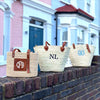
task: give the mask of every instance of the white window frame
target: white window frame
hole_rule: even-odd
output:
[[[88,13],[92,12],[91,11],[91,0],[87,0],[87,4],[86,8]]]
[[[3,30],[4,30],[4,33],[3,33],[3,54],[2,55],[0,55],[0,66],[2,66],[2,65],[6,65],[6,59],[7,59],[7,50],[11,48],[9,46],[7,41],[6,38],[8,38],[8,40],[10,40],[10,37],[8,37],[8,35],[10,36],[10,30],[11,28],[10,28],[10,19],[11,19],[11,14],[13,13],[10,11],[10,9],[6,9],[7,6],[9,8],[9,6],[7,4],[2,2],[3,5],[5,5],[5,6],[2,6],[4,9],[3,10],[4,11],[4,26],[3,27],[4,29]],[[7,45],[8,47],[6,48]],[[8,49],[7,48],[8,48]]]
[[[88,13],[94,17],[95,17],[95,2],[97,1],[93,0],[92,0],[89,2],[86,0],[84,0],[85,2],[84,10]],[[90,12],[87,11],[88,7],[87,6],[88,3],[90,6]]]
[[[80,28],[78,29],[77,38],[77,44],[84,44],[85,42],[85,29],[84,28]],[[82,37],[83,39],[83,41],[78,41],[78,35],[82,36],[80,35],[84,36]],[[83,35],[81,34],[83,30],[83,33],[84,31]],[[80,34],[80,32],[81,32],[81,33]]]
[[[60,28],[60,44],[61,46],[63,42],[67,42],[66,46],[69,46],[70,44],[70,36],[69,32],[70,34],[70,29],[68,25],[61,25]],[[63,28],[67,28],[68,29],[68,33],[67,36],[68,34],[67,40],[63,40]]]
[[[91,33],[90,38],[90,45],[94,45],[95,46],[96,34],[95,33]]]

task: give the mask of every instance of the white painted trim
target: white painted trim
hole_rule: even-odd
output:
[[[30,17],[22,16],[23,19],[30,20],[31,18]]]
[[[61,46],[63,41],[62,38],[62,34],[63,36],[62,29],[64,27],[66,27],[68,30],[68,39],[67,42],[69,47],[70,45],[70,26],[68,25],[61,25],[57,27],[60,29],[60,44]]]
[[[45,6],[51,8],[51,5],[45,3],[40,1],[41,0],[30,0],[32,1]]]
[[[33,24],[30,23],[29,26],[32,26],[38,28],[44,29],[44,27],[42,26],[37,25]]]
[[[63,24],[68,25],[70,25],[70,27],[75,29],[76,28],[79,26],[85,28],[83,29],[88,29],[90,24],[92,21],[83,17],[76,14],[59,14],[58,16],[61,21],[61,23],[60,21],[61,25],[65,25]],[[75,26],[71,25],[72,19],[75,19],[77,21],[75,25],[73,25]],[[66,19],[67,19],[67,20],[66,21]],[[82,22],[82,23],[81,24],[81,22]]]
[[[0,1],[0,9],[2,9],[5,13],[5,11],[10,14],[11,17],[15,16],[14,15],[14,14],[10,9],[9,5],[7,3]]]
[[[86,22],[90,22],[88,23],[92,22],[92,21],[88,19],[77,14],[58,14],[58,17],[69,17],[73,19],[73,18],[76,19],[78,18],[86,21]]]
[[[46,6],[46,3],[45,6],[42,2],[41,4],[39,0],[37,3],[37,0],[22,0],[22,2],[23,4],[28,6],[39,10],[53,15],[55,12],[56,11],[51,8],[52,7]]]
[[[1,63],[0,61],[0,65],[6,65],[7,64],[6,61],[2,61]]]
[[[4,60],[4,56],[2,54],[0,57],[0,65],[6,65],[6,61]]]
[[[84,0],[85,3],[84,10],[86,12],[94,17],[96,17],[95,14],[95,0],[91,0],[90,5],[90,12],[91,13],[87,12],[87,0]]]
[[[11,27],[11,11],[5,11],[4,18],[4,35],[3,33],[4,37],[5,37],[3,41],[4,41],[3,48],[4,52],[3,50],[4,56],[4,60],[5,60],[7,56],[7,52],[10,51],[10,35],[11,29],[10,31]]]
[[[7,3],[6,3],[2,1],[0,1],[0,5],[6,10],[10,10],[10,8]]]
[[[4,7],[0,5],[0,9],[4,12],[5,11]]]
[[[92,23],[91,25],[90,23],[90,28],[100,31],[100,26],[97,25]]]

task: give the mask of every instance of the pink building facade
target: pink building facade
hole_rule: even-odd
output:
[[[31,36],[30,36],[32,32],[31,27],[36,33],[35,29],[40,30],[41,30],[41,33],[38,34],[42,34],[42,44],[44,44],[47,39],[50,43],[51,41],[51,35],[52,19],[52,15],[53,15],[55,11],[51,8],[51,0],[0,0],[0,60],[0,69],[1,73],[0,77],[5,76],[6,76],[6,66],[7,52],[11,51],[15,48],[19,48],[22,52],[26,52],[28,48],[29,49],[32,48],[33,45],[30,40],[31,40]],[[49,36],[46,35],[49,34]]]
[[[4,22],[3,24],[4,17],[4,13],[0,8],[0,28],[1,26],[0,33],[0,44],[1,42],[0,46],[1,50],[0,51],[0,55],[4,54],[3,53],[3,28]]]

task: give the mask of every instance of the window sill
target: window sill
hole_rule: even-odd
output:
[[[0,67],[2,65],[6,65],[6,60],[4,60],[4,56],[2,55],[0,55]]]
[[[1,61],[0,63],[0,67],[2,65],[6,65],[6,61]]]

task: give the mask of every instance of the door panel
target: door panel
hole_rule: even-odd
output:
[[[29,49],[34,52],[33,47],[37,45],[43,45],[43,29],[35,27],[30,26],[29,29]]]

